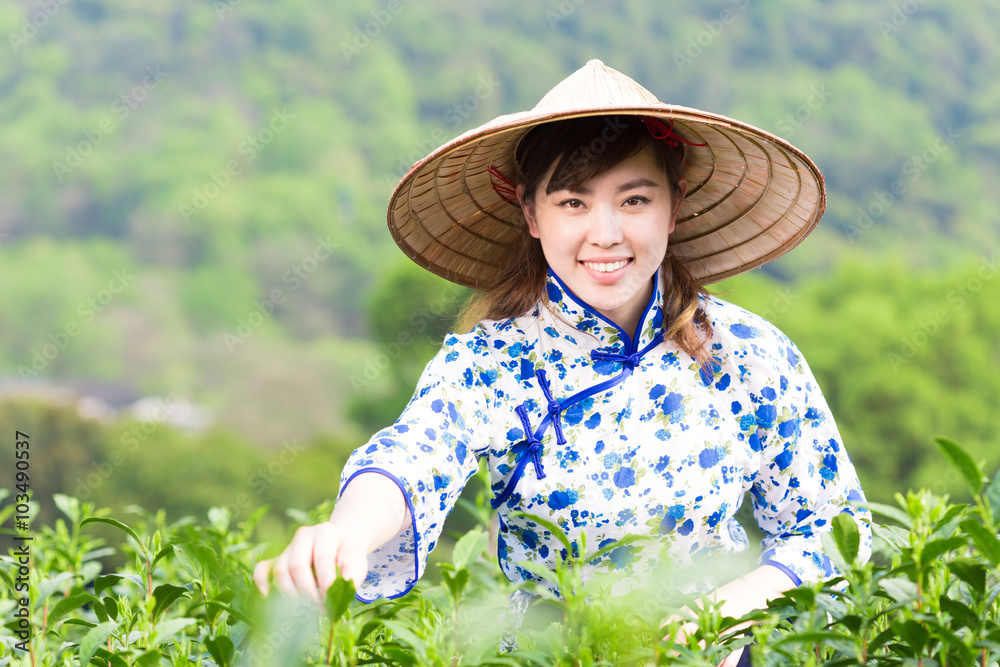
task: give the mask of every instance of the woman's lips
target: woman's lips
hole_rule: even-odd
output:
[[[580,263],[588,275],[594,280],[601,283],[612,283],[618,280],[629,268],[633,262],[631,258],[607,262],[589,261],[581,261]]]

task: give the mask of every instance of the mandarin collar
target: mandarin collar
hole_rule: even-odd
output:
[[[599,348],[610,352],[626,354],[633,353],[651,343],[663,327],[662,290],[659,270],[653,275],[654,289],[640,317],[638,328],[638,340],[632,340],[631,334],[627,332],[572,293],[562,280],[558,277],[550,267],[547,274],[546,291],[548,306],[552,312],[577,330],[595,337],[598,341]]]

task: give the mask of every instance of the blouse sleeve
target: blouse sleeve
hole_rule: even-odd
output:
[[[865,498],[853,465],[843,445],[832,415],[811,371],[796,346],[780,334],[775,375],[756,397],[756,436],[762,452],[762,463],[751,488],[755,517],[763,533],[761,563],[779,567],[797,583],[820,581],[836,575],[836,570],[825,552],[820,535],[830,529],[832,518],[844,512],[854,518],[861,535],[860,559],[867,560],[871,551],[871,514],[864,508]]]
[[[341,495],[354,477],[365,472],[380,473],[393,480],[403,493],[411,519],[411,524],[369,556],[369,575],[356,594],[365,603],[381,597],[396,598],[410,591],[425,570],[428,555],[440,537],[444,522],[468,480],[478,470],[478,459],[488,448],[486,399],[479,360],[486,352],[482,337],[469,334],[447,336],[442,348],[424,369],[413,396],[395,424],[380,431],[349,457],[341,477]]]

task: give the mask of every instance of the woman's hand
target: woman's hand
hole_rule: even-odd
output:
[[[352,580],[358,589],[368,574],[368,555],[401,531],[409,522],[409,512],[401,490],[391,478],[376,472],[365,472],[353,478],[343,492],[329,520],[323,523],[299,528],[288,547],[276,558],[259,562],[254,569],[254,581],[263,594],[267,595],[270,589],[269,581],[272,576],[280,591],[287,595],[301,594],[320,602],[339,573],[343,578]]]
[[[254,569],[254,581],[264,595],[268,594],[272,575],[278,588],[286,595],[302,594],[318,602],[323,598],[339,572],[343,578],[352,580],[356,587],[360,587],[368,573],[367,552],[358,545],[357,540],[352,540],[334,523],[328,521],[323,523],[299,528],[288,547],[276,558],[259,562]]]
[[[738,667],[739,663],[742,658],[744,652],[748,648],[744,647],[732,653],[716,667]]]
[[[722,602],[719,610],[722,615],[734,618],[739,618],[756,609],[766,608],[768,600],[776,598],[796,585],[784,571],[770,565],[762,565],[750,573],[717,589],[711,597],[713,601]],[[694,617],[694,613],[685,607],[683,615],[674,615],[667,619],[663,625],[678,621],[686,621],[679,627],[674,643],[686,643],[687,636],[697,631],[698,625],[690,619]],[[729,655],[718,667],[736,667],[742,656],[743,648]],[[734,630],[745,629],[750,623],[731,629]]]

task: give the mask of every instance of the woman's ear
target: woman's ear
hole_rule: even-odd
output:
[[[535,238],[539,238],[534,202],[525,199],[525,186],[521,184],[516,187],[516,195],[521,207],[523,215],[527,223],[529,234]]]
[[[673,195],[671,205],[671,214],[668,233],[673,233],[675,227],[677,214],[685,196],[688,186],[687,182],[684,178],[679,178]]]

